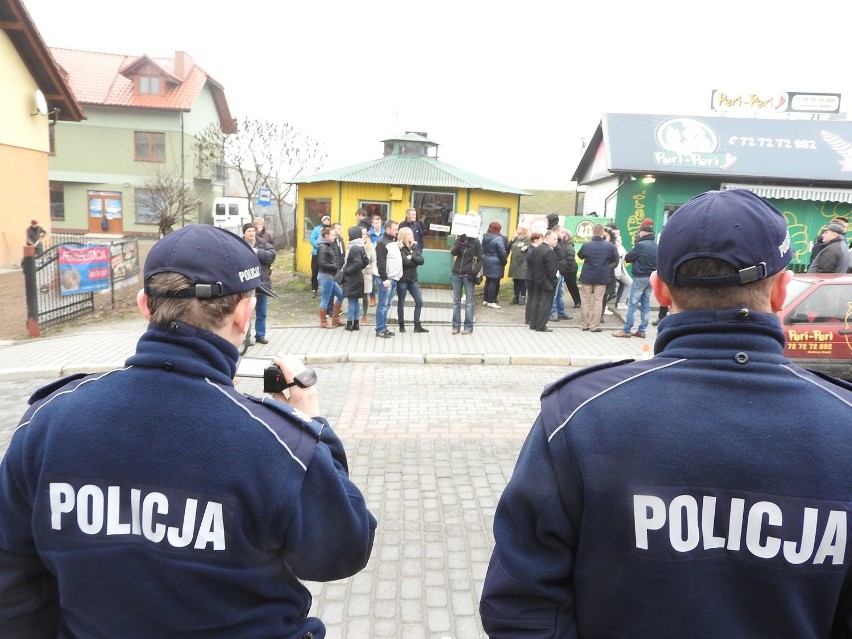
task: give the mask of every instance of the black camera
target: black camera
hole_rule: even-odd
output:
[[[287,383],[281,370],[276,365],[270,365],[264,369],[263,384],[263,393],[280,393],[285,389],[294,386],[298,386],[302,388],[307,388],[315,384],[317,380],[316,374],[313,369],[307,368],[295,375],[293,383]]]

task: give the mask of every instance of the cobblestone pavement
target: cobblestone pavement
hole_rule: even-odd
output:
[[[493,542],[491,527],[495,506],[511,472],[524,439],[538,411],[538,397],[543,386],[572,369],[564,366],[403,364],[374,362],[356,363],[317,364],[322,411],[343,440],[350,460],[350,471],[379,522],[372,558],[365,570],[351,578],[323,584],[307,584],[314,596],[312,612],[326,622],[329,639],[401,638],[408,639],[474,639],[484,637],[478,615],[478,601]],[[53,373],[0,381],[0,452],[4,452],[32,389],[55,378]],[[245,392],[259,393],[259,380],[243,380],[239,387]]]

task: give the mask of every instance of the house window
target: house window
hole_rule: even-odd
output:
[[[452,224],[452,219],[456,206],[456,193],[419,191],[412,191],[412,206],[418,211],[418,218],[424,230],[424,248],[448,250],[447,238]]]
[[[151,94],[156,95],[160,94],[160,78],[156,76],[139,76],[139,94]]]
[[[363,208],[368,212],[367,220],[371,219],[375,215],[379,215],[383,223],[389,218],[389,203],[383,202],[360,200],[359,203],[359,208]],[[403,221],[399,219],[398,222]]]
[[[165,207],[163,193],[153,189],[135,188],[135,222],[138,224],[150,224],[154,225],[159,224],[160,217],[160,213]]]
[[[155,132],[145,132],[135,131],[134,137],[135,161],[165,162],[165,133]]]
[[[305,206],[304,229],[303,239],[310,240],[311,235],[313,228],[319,225],[321,218],[325,215],[331,215],[331,199],[305,199]]]
[[[64,196],[64,187],[63,183],[57,182],[50,182],[49,186],[50,196],[50,219],[52,220],[65,221]]]

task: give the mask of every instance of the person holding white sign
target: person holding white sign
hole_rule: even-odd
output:
[[[460,333],[461,323],[461,300],[463,292],[466,298],[463,336],[473,332],[474,316],[474,287],[481,279],[481,274],[483,259],[483,248],[478,238],[462,234],[451,249],[451,255],[455,257],[451,270],[452,276],[453,313],[452,318],[452,335]]]

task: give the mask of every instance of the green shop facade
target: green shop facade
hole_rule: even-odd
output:
[[[822,228],[835,216],[852,217],[852,122],[836,120],[800,120],[624,114],[605,114],[583,156],[572,179],[586,188],[582,211],[585,216],[613,217],[621,229],[626,248],[630,248],[635,234],[644,218],[652,218],[658,233],[678,207],[696,195],[708,190],[747,189],[771,201],[786,217],[795,254],[791,268],[797,271],[807,270],[812,244]]]

